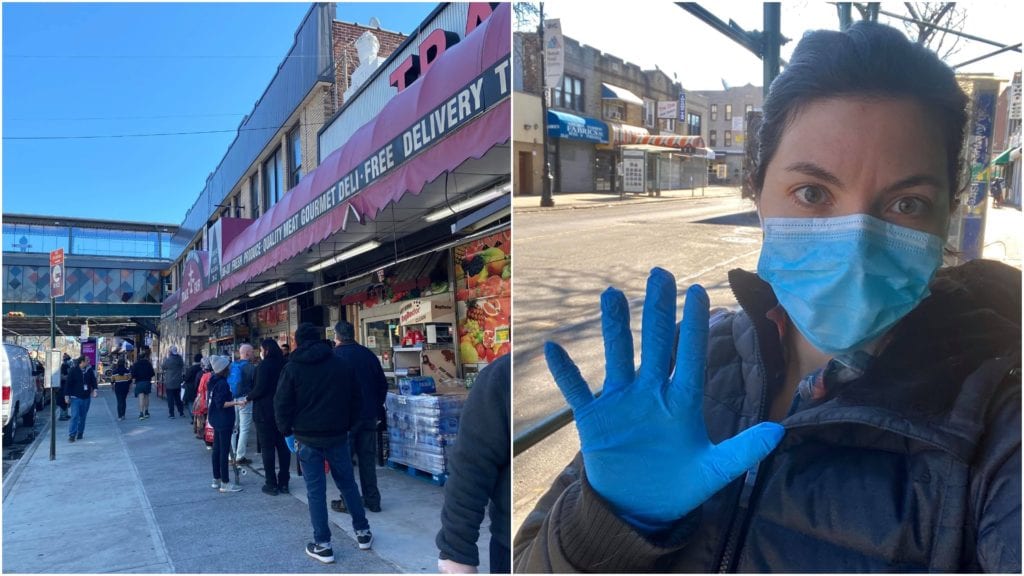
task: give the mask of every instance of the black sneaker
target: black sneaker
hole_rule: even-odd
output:
[[[174,414],[170,414],[169,417],[171,419],[175,419],[175,415]]]
[[[356,530],[356,534],[358,546],[362,550],[367,550],[371,549],[373,538],[372,532],[368,529],[364,530]]]
[[[242,458],[237,459],[237,464],[240,465],[247,465],[252,463],[253,462],[249,459],[245,457],[240,457]]]
[[[324,563],[334,563],[333,549],[329,546],[323,546],[313,543],[307,543],[306,550],[307,555]]]
[[[83,436],[82,435],[78,435],[77,438],[79,440],[83,439]]]
[[[343,499],[339,499],[330,501],[330,506],[332,510],[342,513],[349,513]]]
[[[263,493],[274,496],[278,495],[279,491],[277,487],[270,485],[264,484],[261,489]]]
[[[138,418],[139,420],[143,420],[145,419],[145,415],[144,413],[140,413]]]
[[[68,440],[70,441],[68,442],[74,443],[76,440],[75,436],[69,436]]]
[[[282,485],[278,487],[278,489],[279,493],[284,494],[289,494],[289,487],[286,485]]]

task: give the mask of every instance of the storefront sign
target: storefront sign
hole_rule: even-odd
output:
[[[658,101],[657,106],[657,115],[658,119],[675,119],[678,115],[678,103],[674,101]]]
[[[351,197],[385,177],[434,143],[465,125],[508,97],[511,89],[510,58],[505,57],[492,65],[468,84],[363,161],[355,168],[277,227],[222,268],[221,279],[246,266]]]
[[[544,22],[543,38],[544,44],[544,78],[545,88],[557,88],[561,86],[564,69],[564,43],[559,19],[549,19]]]
[[[209,229],[206,236],[206,240],[207,244],[206,248],[209,255],[210,266],[208,284],[216,283],[220,280],[223,249],[222,219],[219,218]]]
[[[1021,120],[1021,73],[1017,72],[1010,87],[1009,100],[1009,120]]]
[[[427,323],[438,322],[454,322],[454,308],[451,304],[441,303],[431,300],[413,300],[404,304],[401,309],[399,317],[400,325],[404,326]]]
[[[395,87],[400,92],[417,80],[450,48],[459,42],[460,38],[458,34],[438,28],[426,35],[417,48],[418,55],[409,55],[389,76],[390,85]],[[468,35],[479,26],[491,15],[498,4],[477,2],[469,4],[464,35]]]
[[[195,297],[207,287],[207,275],[204,269],[208,256],[206,252],[193,250],[187,255],[184,265],[183,277],[180,283],[180,303],[184,306],[190,299]]]
[[[569,113],[552,110],[548,110],[548,135],[552,137],[599,143],[605,143],[609,142],[608,133],[608,127],[605,123],[593,118],[577,116]]]
[[[678,120],[682,122],[686,121],[686,93],[681,91],[679,96],[678,107]]]

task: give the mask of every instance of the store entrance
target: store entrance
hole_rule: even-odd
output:
[[[382,318],[364,322],[364,345],[380,358],[384,370],[389,382],[389,386],[395,386],[394,361],[394,348],[398,346],[400,341],[397,332],[399,320],[396,316],[392,318]]]

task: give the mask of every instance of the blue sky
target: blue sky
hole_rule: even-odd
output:
[[[243,116],[251,111],[292,44],[293,36],[311,3],[69,4],[3,4],[2,60],[2,212],[98,218],[179,224],[227,149]],[[436,4],[389,4],[337,3],[336,19],[365,24],[375,15],[383,28],[408,34],[420,24]],[[205,131],[226,130],[211,134],[123,138],[16,140],[12,137],[105,135]]]

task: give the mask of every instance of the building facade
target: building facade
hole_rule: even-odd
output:
[[[295,48],[317,56],[294,61],[319,71],[288,91],[307,95],[293,104],[280,129],[253,159],[211,218],[202,243],[196,238],[179,263],[180,290],[163,307],[168,332],[208,353],[232,353],[240,343],[269,337],[289,343],[299,322],[308,321],[327,327],[344,318],[359,327],[358,340],[374,350],[391,378],[428,374],[438,380],[471,379],[482,366],[510,349],[510,197],[509,149],[511,114],[510,11],[508,4],[440,4],[408,38],[380,39],[378,29],[348,30],[345,42],[339,43],[339,27],[327,5],[315,5],[296,37],[316,33]],[[249,191],[257,211],[234,210],[236,194],[243,203]],[[339,48],[353,44],[355,52],[338,55]],[[293,151],[293,143],[301,142],[300,156]]]
[[[747,140],[747,113],[761,109],[763,102],[763,88],[748,84],[740,87],[732,87],[719,91],[701,91],[700,94],[707,100],[708,112],[706,117],[707,131],[707,146],[715,152],[715,158],[710,168],[709,178],[711,182],[732,185],[740,185],[743,181],[743,162]]]
[[[639,66],[563,36],[565,67],[560,85],[547,91],[548,107],[548,154],[553,192],[638,192],[690,187],[703,184],[706,159],[704,145],[706,106],[703,96],[684,90],[680,84],[660,70],[642,70]],[[538,35],[517,33],[515,37],[517,89],[538,99],[542,96]],[[543,156],[535,153],[539,140],[524,127],[530,122],[524,122],[523,131],[516,136],[514,153],[517,173],[533,173],[530,188],[520,187],[517,193],[539,193],[537,174],[543,174]],[[625,162],[625,156],[641,160]]]

